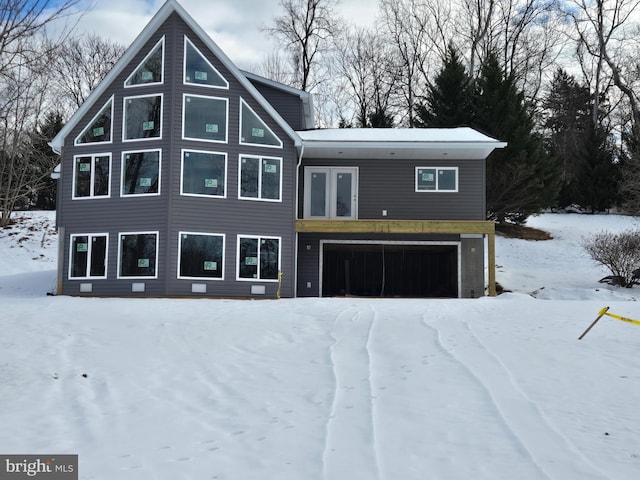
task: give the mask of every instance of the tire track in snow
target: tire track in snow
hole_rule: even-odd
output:
[[[380,478],[379,462],[375,432],[373,401],[371,381],[372,367],[369,346],[375,318],[375,312],[364,314],[358,308],[348,308],[337,316],[331,334],[334,340],[329,351],[335,378],[335,391],[330,415],[326,427],[326,440],[322,461],[324,478],[328,480],[346,479],[353,480],[374,480]]]
[[[552,425],[538,407],[520,388],[509,370],[491,350],[480,341],[467,322],[460,322],[438,317],[436,322],[431,322],[423,315],[423,324],[436,333],[437,340],[443,352],[460,364],[468,373],[486,392],[505,426],[512,434],[514,439],[533,461],[535,465],[545,477],[551,480],[562,480],[568,478],[579,478],[583,480],[601,480],[609,478],[584,457],[569,440]],[[455,339],[456,343],[445,341],[445,337]]]

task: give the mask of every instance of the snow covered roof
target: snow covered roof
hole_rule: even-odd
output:
[[[394,158],[417,159],[434,159],[448,157],[458,159],[485,159],[495,148],[504,148],[507,144],[467,127],[455,128],[364,128],[328,129],[301,131],[296,132],[303,141],[304,149],[304,156],[318,158],[374,158],[383,159]]]

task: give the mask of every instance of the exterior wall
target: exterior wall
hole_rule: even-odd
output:
[[[296,161],[295,148],[291,139],[267,114],[218,59],[214,57],[175,12],[158,30],[67,137],[63,148],[59,223],[64,226],[62,276],[62,294],[80,295],[80,284],[92,283],[91,295],[132,295],[131,283],[145,283],[144,295],[192,295],[192,283],[207,284],[206,295],[251,297],[251,284],[265,285],[265,297],[275,297],[278,282],[236,281],[237,234],[281,237],[281,269],[284,274],[281,295],[294,296],[294,201]],[[177,278],[178,250],[178,235],[179,231],[225,234],[224,280],[186,280]],[[205,198],[181,196],[181,152],[182,148],[227,153],[226,198]],[[214,143],[182,139],[182,106],[184,93],[227,98],[229,115],[227,143]],[[238,168],[240,154],[258,154],[282,158],[282,196],[280,203],[238,199]],[[126,280],[117,278],[119,232],[159,231],[157,279]],[[122,151],[162,148],[160,196],[120,198],[121,164]],[[163,93],[162,139],[122,143],[123,97]],[[85,280],[69,280],[69,244],[70,234],[109,233],[107,279]],[[73,158],[76,154],[112,153],[110,198],[72,199]],[[184,34],[230,84],[228,89],[183,85]],[[283,142],[283,148],[239,145],[240,96]],[[164,35],[165,37],[164,84],[124,88],[125,80]],[[114,95],[113,144],[91,145],[74,146],[74,140],[113,94]]]
[[[298,215],[303,219],[304,191],[304,166],[315,166],[359,167],[358,192],[358,219],[439,220],[486,220],[485,179],[485,162],[481,160],[430,160],[420,161],[399,159],[394,161],[365,159],[349,160],[303,159],[300,171],[300,191]],[[459,178],[458,192],[415,192],[415,169],[419,167],[446,167],[457,166]],[[382,215],[383,210],[387,210],[387,216]]]
[[[279,113],[288,124],[295,130],[300,130],[304,129],[303,118],[304,115],[303,110],[302,101],[299,96],[288,93],[282,90],[277,89],[263,83],[250,79],[251,82],[256,88],[265,98]]]

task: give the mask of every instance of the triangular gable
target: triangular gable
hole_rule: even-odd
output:
[[[151,85],[162,84],[164,77],[164,68],[165,36],[153,47],[149,53],[125,81],[125,87],[130,87]]]
[[[74,141],[76,145],[91,143],[93,144],[102,143],[112,143],[113,119],[114,98],[112,95],[110,98],[95,116],[90,121]]]
[[[301,146],[301,139],[291,127],[279,114],[273,107],[258,91],[227,56],[176,0],[167,0],[143,30],[100,84],[92,92],[88,98],[49,144],[56,154],[61,152],[65,139],[94,105],[97,100],[106,92],[109,87],[132,61],[153,35],[172,14],[176,13],[200,39],[232,75],[286,133],[294,142],[297,148]]]
[[[183,80],[185,84],[201,86],[213,88],[218,88],[229,89],[229,84],[220,73],[186,36],[184,37],[184,53]]]
[[[250,106],[241,97],[240,102],[240,135],[239,144],[257,145],[265,147],[269,147],[282,148],[282,142],[277,136]]]

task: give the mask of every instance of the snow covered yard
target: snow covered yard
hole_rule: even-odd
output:
[[[555,479],[638,479],[640,473],[640,328],[605,317],[581,342],[577,338],[606,304],[615,313],[640,320],[639,289],[618,289],[597,283],[607,273],[592,264],[579,247],[580,237],[590,231],[628,229],[636,220],[617,216],[544,215],[530,219],[529,225],[551,232],[555,240],[536,242],[499,238],[497,242],[498,281],[514,293],[474,300],[288,299],[263,301],[75,298],[45,296],[55,283],[56,237],[42,234],[42,214],[34,214],[33,223],[0,232],[0,453],[78,453],[81,479],[380,479]]]

